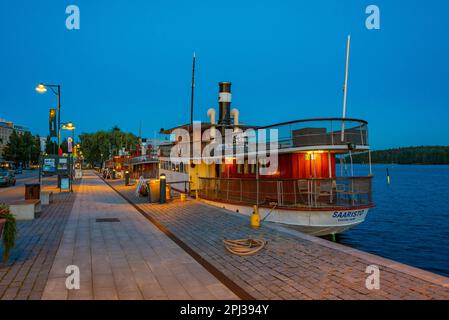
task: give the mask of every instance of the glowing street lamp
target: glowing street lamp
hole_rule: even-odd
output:
[[[71,139],[70,143],[68,143],[68,151],[71,155],[70,175],[70,190],[73,191],[73,165],[74,153],[73,155],[74,150],[73,146],[74,142],[74,133],[76,128],[70,120],[69,122],[65,123],[63,123],[61,128],[64,130],[72,131],[72,137],[68,139],[70,140]],[[70,149],[69,147],[70,144]]]
[[[69,122],[65,123],[63,123],[61,128],[64,130],[72,131],[72,144],[74,144],[74,133],[76,128],[70,120]]]
[[[72,131],[76,129],[76,127],[72,125],[74,124],[71,122],[66,122],[68,123],[64,123],[62,127],[62,129],[67,130],[72,130]]]
[[[42,83],[38,85],[35,90],[38,92],[43,94],[44,93],[47,91],[46,87]]]
[[[61,92],[61,87],[60,85],[48,84],[40,83],[35,89],[38,93],[43,94],[47,92],[47,87],[50,88],[53,93],[57,96],[58,100],[57,110],[58,116],[58,149],[61,149],[60,148],[60,134],[61,124],[60,119],[61,119],[60,115],[61,103],[61,97],[60,90]],[[58,151],[59,154],[59,150]]]

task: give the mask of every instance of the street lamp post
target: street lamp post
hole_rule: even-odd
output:
[[[61,109],[61,85],[47,84],[40,83],[36,88],[35,90],[39,93],[43,94],[47,91],[47,87],[51,89],[51,90],[57,97],[58,102],[57,106],[58,120],[58,131],[57,135],[58,143],[58,154],[59,156],[60,145],[60,141],[61,117],[60,113]]]
[[[61,87],[58,83],[57,85],[53,84],[48,84],[40,83],[35,89],[37,92],[43,94],[47,92],[47,87],[51,89],[51,90],[57,97],[57,108],[58,124],[57,141],[58,151],[58,155],[59,157],[60,147],[60,140],[61,118]],[[58,187],[60,187],[60,176],[58,173]]]
[[[62,129],[72,131],[72,143],[74,143],[74,132],[76,128],[71,121],[70,122],[64,123],[62,123]]]
[[[74,133],[76,128],[71,121],[70,122],[64,123],[62,125],[62,129],[71,131],[72,133],[72,143],[70,152],[71,156],[70,171],[69,170],[70,180],[70,190],[73,191],[73,186],[72,188],[73,182],[73,165],[74,159],[73,155],[74,143],[74,137],[75,137]]]

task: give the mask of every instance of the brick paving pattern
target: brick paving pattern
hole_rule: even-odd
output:
[[[55,258],[42,299],[191,299],[237,299],[234,294],[190,256],[146,219],[132,206],[94,174],[85,172],[72,212],[66,225],[61,244]],[[65,284],[67,275],[65,271],[68,265],[77,265],[80,270],[80,290],[67,290]],[[117,218],[120,222],[97,222],[97,219]]]
[[[124,187],[122,181],[115,181],[111,184],[128,199],[134,202],[151,217],[163,225],[180,239],[252,296],[258,299],[449,299],[449,279],[407,266],[318,238],[308,236],[287,228],[265,222],[260,230],[249,229],[249,218],[193,200],[184,202],[176,200],[163,205],[146,203],[146,199],[134,197],[134,187]],[[222,239],[239,239],[248,237],[268,239],[268,246],[256,256],[242,257],[235,256],[225,251]],[[380,269],[380,290],[368,290],[365,285],[367,276],[366,267],[373,264],[378,265]]]
[[[48,206],[43,206],[43,210],[39,217],[32,221],[17,221],[17,237],[16,246],[12,251],[10,259],[8,263],[0,262],[0,299],[7,300],[17,299],[20,300],[30,299],[34,300],[41,299],[42,294],[46,284],[51,267],[61,240],[63,232],[74,202],[75,195],[68,193],[55,194],[54,203]],[[0,248],[0,255],[3,256],[3,248]]]

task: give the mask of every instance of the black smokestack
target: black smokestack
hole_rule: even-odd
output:
[[[231,83],[229,82],[220,82],[219,85],[219,119],[218,123],[221,124],[230,125],[231,123],[231,116],[230,112],[231,100]]]

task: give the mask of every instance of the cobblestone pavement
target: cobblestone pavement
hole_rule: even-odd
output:
[[[67,193],[60,193],[54,195],[54,203],[48,206],[43,206],[43,210],[39,217],[31,221],[17,221],[17,228],[18,232],[17,237],[16,246],[12,251],[10,259],[8,263],[0,262],[0,299],[8,300],[15,299],[21,300],[30,299],[41,299],[42,294],[46,284],[50,270],[62,237],[63,231],[72,208],[75,198],[75,194]],[[3,254],[3,248],[0,248],[0,258]]]
[[[134,187],[124,187],[122,181],[115,181],[111,183],[116,190],[135,203],[148,215],[160,223],[196,252],[256,299],[449,299],[449,279],[441,276],[437,275],[318,238],[305,235],[296,231],[270,223],[264,223],[260,230],[249,229],[249,218],[229,211],[193,200],[183,202],[176,200],[163,205],[146,203],[146,199],[134,197]],[[245,257],[234,256],[225,250],[222,239],[240,239],[249,237],[266,239],[268,243],[267,247],[255,256]],[[366,267],[374,264],[380,268],[380,290],[368,290],[365,285],[367,277]]]
[[[95,175],[91,173],[85,173],[72,211],[65,228],[62,241],[55,258],[42,299],[189,299],[237,299],[234,294],[190,256],[146,219],[133,207]],[[68,265],[77,265],[80,270],[80,290],[67,290],[65,284],[68,276],[65,272]],[[100,222],[96,219],[112,219],[120,219],[115,222]]]

